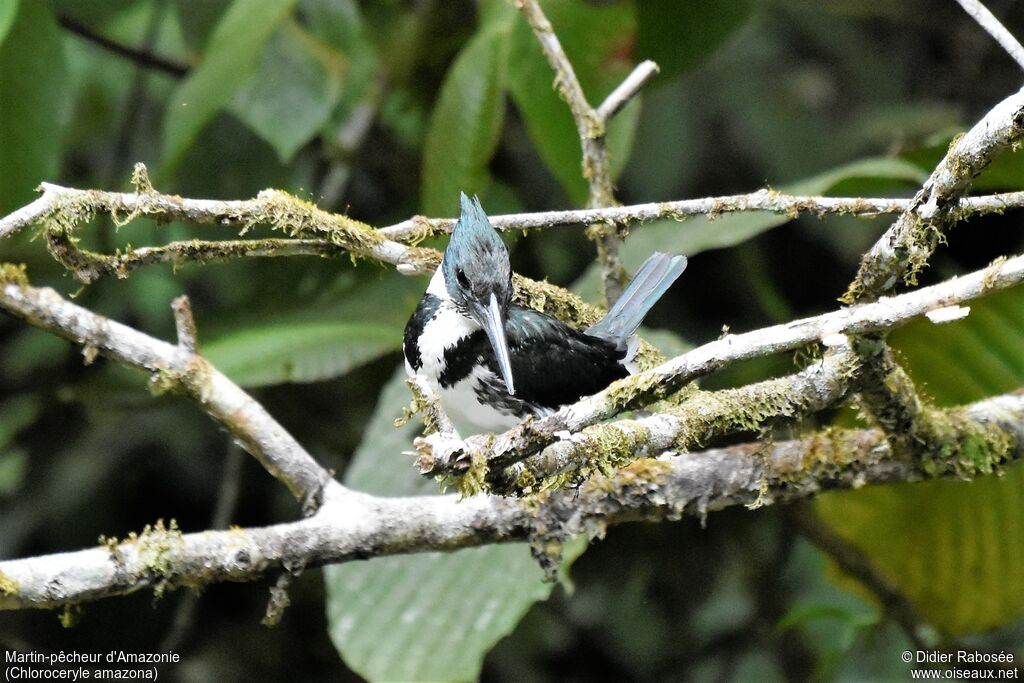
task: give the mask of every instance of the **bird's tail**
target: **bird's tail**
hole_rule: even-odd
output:
[[[617,346],[623,346],[635,332],[648,312],[686,268],[687,260],[686,256],[654,252],[641,266],[622,294],[605,316],[586,331],[590,335],[614,341]]]

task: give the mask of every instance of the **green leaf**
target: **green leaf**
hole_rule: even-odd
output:
[[[429,215],[450,215],[456,206],[459,191],[484,195],[490,183],[487,167],[497,145],[504,120],[504,95],[507,66],[508,40],[511,29],[510,10],[500,14],[502,21],[494,20],[483,26],[461,51],[446,75],[428,126],[424,148],[422,179],[422,210]]]
[[[576,127],[569,108],[554,87],[554,74],[529,26],[520,16],[511,37],[510,63],[516,66],[508,72],[509,90],[541,157],[575,204],[584,205],[588,197],[588,185],[582,174],[581,147]],[[633,4],[621,2],[601,7],[569,0],[551,0],[542,4],[574,69],[589,102],[596,107],[630,71],[633,65],[626,57],[637,32]],[[616,178],[624,167],[632,147],[639,111],[636,103],[632,103],[611,120],[607,137],[612,174]]]
[[[0,0],[0,44],[1,46],[7,34],[13,23],[18,11],[19,0]]]
[[[640,58],[654,60],[660,67],[664,83],[670,77],[680,74],[698,64],[729,38],[751,15],[754,5],[753,0],[733,0],[717,3],[700,0],[643,0],[637,3],[638,36],[635,53]]]
[[[287,23],[276,32],[263,52],[256,76],[245,86],[237,92],[230,108],[231,112],[274,148],[283,164],[290,162],[298,150],[312,139],[329,118],[340,97],[343,70],[341,64],[334,64],[334,69],[329,69],[331,62],[317,58],[311,51],[330,52],[295,24]]]
[[[21,3],[12,9],[6,0],[4,15],[9,23],[15,10],[17,14],[8,26],[7,37],[0,46],[0,170],[0,215],[10,212],[32,199],[32,190],[42,181],[54,178],[59,169],[63,139],[68,119],[70,97],[67,60],[60,34],[48,3],[32,1]]]
[[[878,569],[909,597],[926,620],[950,635],[981,632],[1024,617],[1024,465],[1017,463],[1007,468],[1003,476],[985,476],[972,481],[943,481],[875,487],[819,497],[817,507],[823,518],[872,559]],[[1019,388],[1024,382],[1024,289],[1015,288],[972,303],[970,316],[963,320],[939,326],[922,319],[894,332],[889,338],[917,384],[940,405],[959,404]]]
[[[12,446],[12,442],[18,433],[34,422],[40,412],[40,403],[34,396],[24,395],[7,400],[0,406],[0,496],[7,496],[15,492],[22,483],[27,467],[27,453],[24,449]]]
[[[508,544],[466,549],[451,553],[433,553],[377,558],[368,561],[327,567],[324,571],[330,637],[348,666],[367,679],[378,681],[464,681],[478,678],[485,653],[511,630],[535,601],[546,599],[551,590],[525,544]],[[400,453],[409,449],[418,429],[413,423],[396,430],[392,423],[410,397],[401,371],[384,388],[376,412],[345,476],[346,485],[378,495],[423,495],[436,492],[436,484],[417,475],[410,458]]]
[[[200,3],[193,0],[175,0],[177,18],[181,28],[182,37],[190,49],[198,52],[205,45],[215,29],[219,20],[226,12],[233,0],[204,0]]]
[[[111,19],[122,12],[140,4],[135,0],[51,0],[51,4],[54,8],[57,15],[63,17],[70,17],[88,26],[94,27],[107,26],[111,23]]]
[[[622,246],[620,254],[627,269],[634,271],[654,250],[685,254],[690,258],[704,250],[734,246],[791,220],[788,215],[765,212],[743,212],[722,215],[714,219],[703,216],[691,217],[682,222],[666,219],[636,227]],[[857,161],[803,180],[781,186],[778,191],[798,195],[824,195],[844,183],[857,178],[885,179],[891,189],[893,181],[915,183],[923,181],[925,174],[916,166],[900,159],[879,158]],[[599,273],[596,266],[591,266],[573,288],[587,298],[599,291]]]
[[[10,448],[5,450],[0,450],[0,497],[6,497],[16,492],[24,480],[24,476],[27,470],[28,455],[24,448]]]
[[[183,155],[207,123],[229,103],[236,92],[248,81],[257,65],[259,57],[267,41],[294,6],[296,0],[234,0],[214,29],[208,42],[202,61],[175,90],[168,103],[163,136],[163,162],[165,170],[175,167]]]
[[[296,383],[314,382],[342,376],[356,367],[400,348],[401,333],[392,325],[340,320],[336,321],[314,321],[258,326],[234,331],[202,346],[202,352],[214,366],[242,386],[262,386],[289,382]]]
[[[9,399],[0,406],[0,450],[7,448],[16,435],[35,420],[40,410],[40,404],[34,396],[24,395]]]
[[[351,114],[351,110],[367,97],[377,76],[379,67],[378,56],[361,10],[355,0],[302,0],[298,9],[312,34],[328,48],[335,59],[341,59],[342,79],[342,105],[334,115],[332,120],[342,126]]]

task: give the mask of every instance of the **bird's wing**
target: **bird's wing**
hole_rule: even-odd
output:
[[[542,313],[512,305],[506,329],[517,398],[551,408],[576,402],[579,398],[598,392],[614,380],[626,376],[628,372],[621,363],[625,351],[616,349],[613,342],[588,335]]]

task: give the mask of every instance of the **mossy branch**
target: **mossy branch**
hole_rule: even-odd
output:
[[[507,470],[489,470],[485,485],[488,490],[505,495],[523,495],[584,481],[597,472],[609,476],[614,471],[639,458],[654,457],[666,452],[686,452],[706,447],[722,436],[740,434],[757,434],[767,425],[782,420],[800,420],[843,402],[859,370],[860,359],[845,345],[827,351],[825,357],[793,375],[772,379],[738,388],[711,392],[694,391],[678,404],[663,407],[652,415],[590,426],[559,440]]]
[[[794,350],[837,334],[854,335],[892,330],[919,316],[982,296],[987,293],[1016,285],[1024,281],[1024,256],[998,260],[989,267],[939,284],[875,302],[848,307],[817,316],[740,334],[731,334],[667,361],[651,369],[613,383],[606,389],[543,418],[527,421],[500,435],[473,436],[465,440],[446,440],[440,444],[420,443],[419,467],[427,475],[456,476],[469,468],[471,454],[483,454],[490,471],[508,467],[557,442],[565,432],[573,434],[623,411],[666,398],[686,384],[736,361]]]
[[[633,229],[647,223],[660,220],[673,220],[682,223],[689,217],[702,216],[712,219],[731,213],[766,212],[782,215],[794,219],[803,214],[823,218],[828,215],[845,215],[866,218],[902,213],[910,207],[913,200],[908,198],[834,197],[793,195],[769,189],[761,189],[751,193],[597,208],[496,215],[488,217],[495,228],[502,231],[548,229],[565,226],[586,226],[597,223],[614,226],[618,229]],[[403,242],[451,232],[456,222],[455,218],[432,218],[417,216],[380,229],[380,233],[390,239]],[[1024,206],[1024,192],[1009,192],[960,198],[957,202],[956,211],[965,218],[1003,212]]]
[[[582,533],[598,537],[609,525],[640,520],[657,521],[692,515],[703,517],[713,511],[760,500],[764,504],[808,498],[820,491],[953,474],[952,470],[930,471],[894,458],[882,433],[877,430],[831,430],[799,440],[775,442],[768,448],[758,442],[637,462],[605,475],[597,474],[577,489],[550,491],[521,499],[482,495],[462,500],[457,496],[381,498],[343,489],[333,481],[326,489],[324,505],[310,518],[269,527],[184,533],[165,527],[124,542],[113,540],[85,550],[0,562],[0,609],[55,608],[133,592],[149,587],[161,593],[179,587],[197,588],[220,581],[251,581],[286,567],[310,567],[392,554],[451,550],[497,542],[529,540],[549,573],[557,568],[561,543]],[[983,453],[993,468],[1024,457],[1024,394],[1008,394],[957,409],[958,419],[1003,435],[1011,447]]]
[[[873,300],[890,291],[902,281],[913,284],[938,244],[945,240],[946,232],[960,220],[959,201],[968,190],[972,181],[992,160],[999,152],[1019,143],[1024,135],[1024,88],[996,105],[970,130],[954,139],[945,156],[916,195],[907,209],[863,257],[857,274],[843,298],[846,303]]]

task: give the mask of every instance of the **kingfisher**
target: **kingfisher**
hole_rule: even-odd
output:
[[[542,417],[605,388],[610,383],[637,371],[634,361],[638,343],[635,333],[645,315],[688,265],[685,256],[656,253],[647,259],[605,317],[583,332],[549,315],[511,303],[513,288],[508,250],[475,197],[460,196],[460,215],[440,264],[404,330],[403,348],[407,375],[422,374],[461,437],[506,431],[530,415]]]

